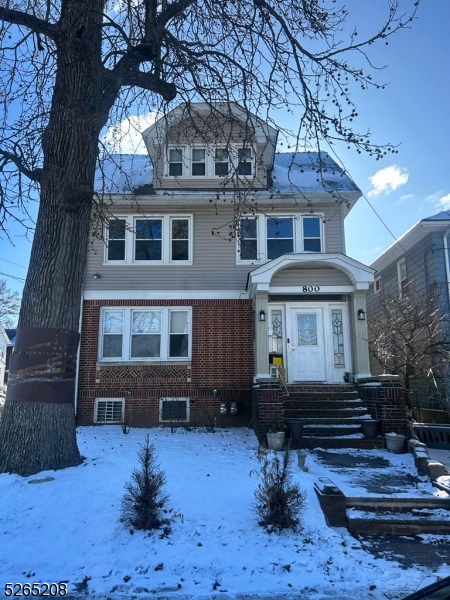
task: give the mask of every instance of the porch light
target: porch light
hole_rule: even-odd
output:
[[[227,406],[226,402],[221,402],[219,408],[219,413],[222,414],[227,414]]]
[[[94,279],[100,279],[101,277],[100,273],[97,272],[93,274],[92,277]]]
[[[260,310],[259,314],[259,318],[260,322],[265,322],[266,320],[266,314],[264,310]]]
[[[237,402],[236,403],[235,401],[230,403],[230,414],[236,414],[238,413],[238,409]]]
[[[365,320],[366,316],[366,314],[364,310],[363,309],[359,309],[357,313],[358,320],[363,321]]]

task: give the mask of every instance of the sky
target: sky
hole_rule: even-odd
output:
[[[400,599],[413,592],[432,575],[443,577],[450,576],[450,566],[444,562],[436,569],[416,565],[403,567],[394,556],[375,558],[367,549],[366,543],[352,537],[345,528],[327,527],[313,484],[320,477],[328,477],[348,496],[368,496],[360,482],[368,475],[366,469],[356,468],[330,472],[314,452],[306,451],[305,472],[294,461],[291,478],[307,496],[299,531],[280,534],[268,533],[259,526],[252,508],[255,490],[259,483],[258,442],[253,430],[245,428],[220,429],[213,433],[178,429],[172,434],[169,428],[133,429],[125,436],[120,426],[78,427],[78,444],[85,461],[80,466],[57,471],[48,471],[26,478],[11,474],[0,474],[0,534],[1,544],[0,579],[3,583],[65,582],[69,592],[84,592],[87,599],[103,594],[126,598],[173,597],[179,600],[190,598],[243,598],[259,600],[283,596],[308,600],[363,598],[369,600]],[[132,470],[138,467],[137,453],[148,434],[155,447],[156,461],[166,476],[166,491],[170,497],[168,507],[177,515],[168,538],[141,531],[131,532],[121,521],[121,500]],[[389,461],[382,471],[372,470],[372,476],[382,476],[387,496],[396,473],[416,475],[412,454],[391,454],[384,450],[347,450],[362,459],[367,455]],[[412,497],[448,496],[431,485],[427,476],[418,480],[395,496]],[[418,537],[424,545],[444,542],[442,537],[424,534]]]
[[[346,254],[368,265],[408,229],[418,221],[450,207],[449,149],[450,125],[448,106],[450,91],[448,60],[450,53],[450,36],[447,31],[450,20],[450,2],[446,0],[422,0],[418,12],[418,17],[411,26],[391,38],[388,45],[379,45],[370,47],[370,57],[377,67],[387,67],[379,72],[379,81],[388,84],[385,90],[354,91],[353,95],[360,115],[356,123],[360,132],[370,129],[376,142],[399,144],[398,153],[379,161],[343,147],[335,147],[337,155],[331,155],[345,167],[364,194],[346,219]],[[25,278],[31,243],[25,239],[23,232],[12,226],[10,232],[13,245],[4,237],[0,237],[0,278],[5,278],[11,289],[21,291],[24,283],[13,278]],[[382,23],[387,13],[387,0],[367,1],[347,0],[346,5],[362,25],[361,34],[374,23]],[[292,125],[292,117],[280,114],[275,117],[281,126]],[[405,12],[411,4],[411,0],[398,0]]]

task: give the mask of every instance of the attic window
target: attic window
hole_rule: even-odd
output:
[[[205,149],[193,148],[192,151],[192,176],[196,177],[197,176],[206,176],[206,153]]]
[[[216,148],[215,153],[215,176],[224,177],[228,175],[229,169],[229,157],[228,150]]]
[[[177,177],[182,176],[183,172],[182,165],[183,167],[183,151],[180,149],[169,149],[169,176]]]
[[[251,148],[240,148],[238,151],[238,162],[239,160],[238,169],[238,174],[242,176],[252,176],[252,153]]]
[[[375,293],[379,293],[382,289],[382,281],[381,277],[382,276],[378,277],[374,280],[374,291]]]

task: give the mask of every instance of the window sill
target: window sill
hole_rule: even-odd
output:
[[[152,365],[163,366],[186,366],[191,369],[191,359],[179,360],[170,360],[164,361],[160,359],[153,359],[155,360],[140,361],[126,360],[118,361],[98,360],[96,364],[97,370],[103,367],[118,366],[122,367],[127,366],[133,367],[138,366],[148,366]]]

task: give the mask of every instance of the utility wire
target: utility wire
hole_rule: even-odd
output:
[[[0,270],[0,275],[13,279],[14,279],[23,283],[25,280],[26,279],[18,277],[11,275],[10,275],[1,271]]]
[[[3,258],[0,258],[0,260],[1,260],[8,263],[19,267],[25,269],[27,269],[28,268],[24,266],[14,262],[8,260]]]

